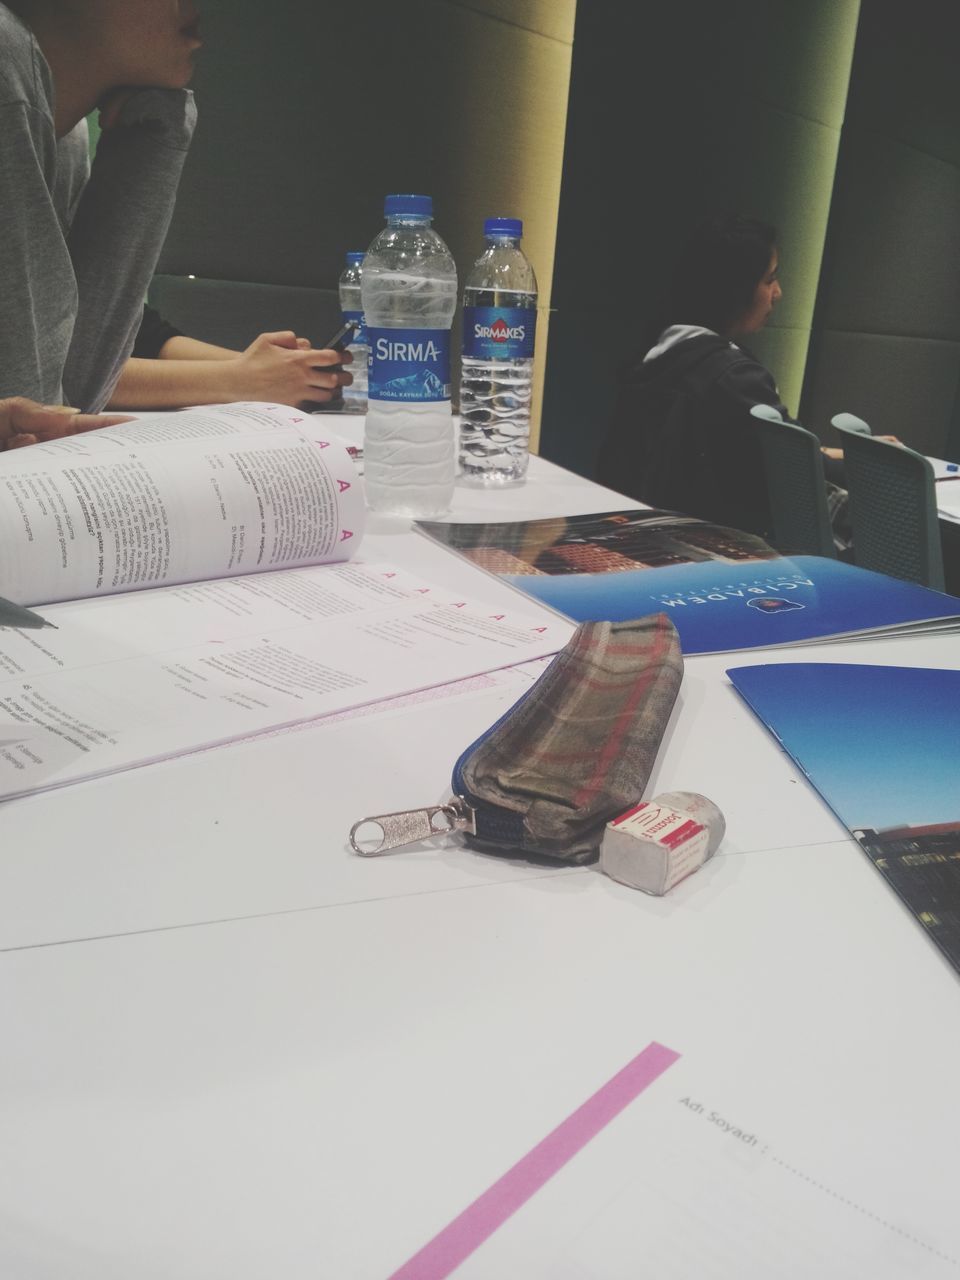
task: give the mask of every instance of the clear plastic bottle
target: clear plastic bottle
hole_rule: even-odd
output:
[[[455,443],[450,401],[449,338],[457,296],[456,267],[445,243],[432,228],[432,198],[414,195],[390,195],[385,202],[387,225],[369,247],[364,262],[361,293],[370,350],[368,402],[364,444],[364,464],[367,504],[374,510],[420,517],[440,515],[450,507],[455,475]]]
[[[348,369],[354,378],[352,384],[343,388],[343,412],[363,413],[367,412],[368,396],[368,361],[369,351],[361,297],[362,266],[365,253],[351,251],[346,254],[346,266],[339,279],[339,297],[344,320],[355,320],[359,326],[348,348],[354,358]]]
[[[465,285],[463,319],[464,333],[460,396],[460,464],[464,483],[494,487],[524,483],[529,459],[529,434],[533,360],[537,307],[537,281],[532,267],[520,248],[522,221],[510,218],[489,218],[483,226],[487,247],[472,268]]]

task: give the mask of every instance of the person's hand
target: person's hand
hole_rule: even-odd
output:
[[[126,102],[136,90],[132,88],[118,87],[108,91],[98,103],[99,113],[98,121],[101,132],[105,132],[117,125],[122,109]]]
[[[826,457],[838,461],[843,461],[843,450],[839,448],[827,447],[821,446],[821,451]],[[878,435],[871,438],[902,446],[902,441],[897,437],[893,435]]]
[[[340,388],[352,382],[352,374],[334,366],[351,363],[353,358],[349,351],[343,353],[328,349],[315,350],[306,339],[300,338],[290,331],[261,334],[233,363],[231,378],[236,399],[272,401],[296,406],[306,401],[326,403],[339,394]]]
[[[0,399],[0,450],[8,450],[131,421],[130,415],[114,414],[84,414],[67,406],[46,406],[22,397]]]

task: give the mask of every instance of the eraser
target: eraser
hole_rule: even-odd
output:
[[[649,801],[642,801],[607,824],[601,845],[600,869],[619,882],[660,897],[675,885],[701,867],[715,852],[725,833],[725,820],[719,808],[706,797],[695,793],[674,791],[662,794]]]

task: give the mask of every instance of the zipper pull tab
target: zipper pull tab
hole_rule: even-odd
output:
[[[459,796],[442,805],[367,817],[354,824],[350,831],[349,840],[354,852],[365,857],[379,856],[404,846],[453,832],[476,834],[475,810]]]

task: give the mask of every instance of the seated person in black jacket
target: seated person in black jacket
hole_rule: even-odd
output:
[[[703,224],[684,248],[664,318],[670,322],[651,349],[621,373],[615,421],[600,454],[599,482],[652,506],[679,511],[768,537],[770,521],[761,453],[748,410],[755,404],[769,404],[787,416],[771,373],[733,339],[762,329],[781,295],[775,228],[754,219],[735,217]]]

